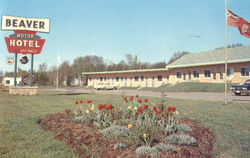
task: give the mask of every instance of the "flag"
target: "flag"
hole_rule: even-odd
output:
[[[235,14],[228,9],[226,10],[227,14],[227,24],[230,26],[237,27],[240,32],[240,34],[245,36],[249,38],[250,38],[250,23],[244,19]]]
[[[241,35],[243,35],[249,38],[250,38],[250,23],[243,19],[243,21],[242,19],[238,27],[239,30]]]
[[[226,10],[227,12],[227,24],[230,26],[238,27],[238,25],[240,21],[240,17],[232,12],[228,9]]]

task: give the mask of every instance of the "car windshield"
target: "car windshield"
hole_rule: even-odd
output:
[[[245,83],[245,84],[249,84],[250,86],[250,80],[247,80]]]

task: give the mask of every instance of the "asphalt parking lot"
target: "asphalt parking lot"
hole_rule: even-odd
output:
[[[141,96],[158,97],[162,97],[160,96],[164,95],[169,98],[189,99],[207,100],[212,101],[225,101],[225,93],[221,93],[203,92],[164,92],[166,93],[150,91],[134,90],[100,90],[98,91],[94,89],[69,89],[61,88],[56,90],[61,91],[73,92],[98,93],[108,94],[127,95],[134,95],[138,94]],[[236,96],[232,93],[227,93],[227,100],[229,103],[232,102],[245,102],[250,104],[250,96],[243,95],[241,96]]]

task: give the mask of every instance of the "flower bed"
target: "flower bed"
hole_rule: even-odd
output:
[[[75,101],[76,109],[74,113],[69,110],[67,110],[65,114],[50,114],[43,120],[39,120],[39,122],[45,130],[52,131],[57,139],[66,141],[68,145],[75,149],[82,157],[89,157],[93,156],[100,157],[145,157],[143,156],[157,157],[213,157],[213,152],[214,138],[213,134],[210,130],[200,127],[194,122],[187,119],[180,119],[179,113],[174,106],[167,107],[148,104],[148,99],[143,99],[136,95],[136,97],[123,98],[123,103],[118,106],[114,106],[111,104],[91,104],[93,100],[87,100],[85,105],[82,100],[78,101]]]

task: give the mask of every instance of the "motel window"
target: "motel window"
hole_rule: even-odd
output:
[[[6,80],[6,84],[10,84],[10,80]]]
[[[106,81],[106,77],[104,77],[104,81]]]
[[[116,80],[118,83],[119,79],[119,76],[116,76]]]
[[[135,81],[138,81],[138,76],[135,76]]]
[[[92,77],[91,78],[90,76],[89,81],[92,81]]]
[[[144,81],[144,76],[141,76],[141,81]]]
[[[227,68],[227,76],[233,76],[234,73],[234,69],[232,68]]]
[[[100,77],[100,81],[104,80],[102,79],[104,78]]]
[[[181,72],[177,72],[177,75],[176,73],[177,78],[181,78]]]
[[[241,67],[241,76],[249,76],[249,67]]]
[[[199,78],[199,71],[195,70],[193,72],[193,77],[195,78]]]
[[[162,75],[158,75],[158,81],[162,81]]]
[[[123,81],[123,76],[121,76],[121,81]]]
[[[222,81],[223,77],[223,72],[224,68],[222,67],[220,67],[220,78]]]
[[[210,76],[210,70],[204,70],[204,77],[209,78]]]

